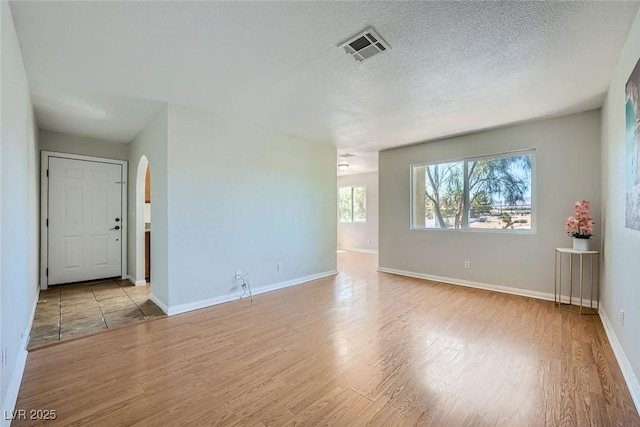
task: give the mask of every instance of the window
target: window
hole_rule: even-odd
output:
[[[488,157],[474,158],[438,163],[412,165],[412,228],[425,229],[460,229],[531,230],[533,226],[532,195],[532,164],[534,160],[534,151],[528,151],[515,154],[504,154]]]
[[[341,222],[366,222],[366,187],[361,186],[359,187],[340,187],[338,193],[338,220]]]

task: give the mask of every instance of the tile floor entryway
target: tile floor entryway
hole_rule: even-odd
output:
[[[43,345],[91,334],[105,330],[128,325],[133,323],[166,316],[149,298],[151,285],[135,286],[126,280],[109,280],[99,282],[53,286],[40,293],[31,331],[29,349]]]

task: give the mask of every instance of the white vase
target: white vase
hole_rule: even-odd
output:
[[[573,249],[577,250],[586,251],[590,250],[590,239],[576,238],[574,236],[573,241]]]

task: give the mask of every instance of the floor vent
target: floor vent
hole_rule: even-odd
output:
[[[353,56],[356,60],[361,62],[387,50],[390,49],[389,45],[370,27],[363,32],[348,40],[340,45],[345,51]]]

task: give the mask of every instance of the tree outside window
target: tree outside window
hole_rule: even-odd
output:
[[[418,165],[412,166],[413,192],[412,198],[413,208],[412,228],[528,230],[532,229],[532,172],[533,152],[506,154],[483,158],[466,159],[457,161]]]
[[[362,186],[357,187],[340,187],[338,193],[338,218],[339,222],[366,222],[366,187]]]

